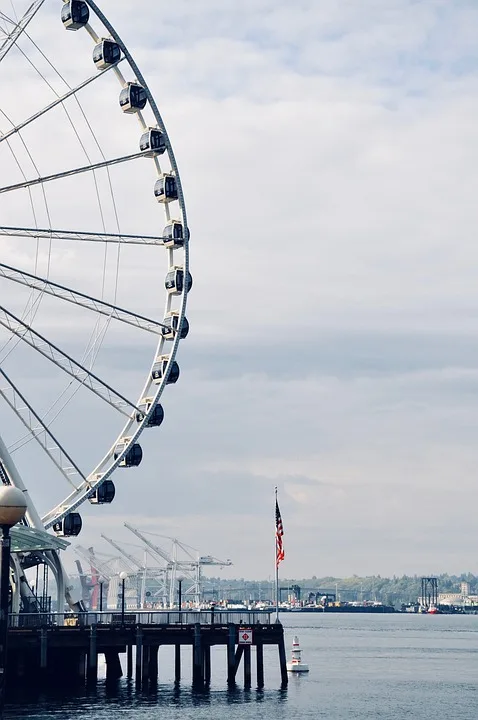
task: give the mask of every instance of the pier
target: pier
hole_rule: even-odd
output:
[[[283,627],[280,623],[271,623],[269,612],[238,611],[231,612],[199,611],[136,611],[125,612],[77,613],[73,614],[43,613],[11,615],[8,633],[9,657],[7,672],[7,685],[38,682],[44,685],[61,682],[95,684],[98,677],[98,655],[105,656],[107,681],[114,681],[123,676],[123,665],[128,678],[134,678],[137,687],[142,688],[156,684],[159,678],[159,656],[161,646],[174,646],[174,676],[176,684],[182,680],[182,650],[185,646],[192,655],[192,684],[197,687],[210,685],[211,677],[211,647],[223,645],[228,686],[235,685],[242,664],[244,687],[250,687],[253,679],[253,656],[255,660],[256,685],[261,689],[264,685],[264,645],[277,645],[282,685],[288,682]]]

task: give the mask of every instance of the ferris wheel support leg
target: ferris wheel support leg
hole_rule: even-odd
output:
[[[45,560],[52,570],[55,578],[57,589],[57,607],[59,612],[63,612],[64,602],[66,601],[73,611],[82,611],[85,609],[79,594],[75,592],[61,561],[57,551],[46,551],[44,554]],[[0,459],[10,483],[21,490],[24,494],[27,504],[26,518],[29,526],[35,528],[43,530],[44,526],[29,496],[27,489],[13,460],[1,436],[0,437]],[[19,583],[22,590],[22,596],[28,595],[29,599],[33,599],[33,593],[27,593],[26,588],[21,587],[26,583]]]
[[[58,552],[54,551],[46,551],[45,558],[54,575],[57,591],[57,611],[59,621],[62,621],[62,616],[64,611],[65,601],[73,611],[79,612],[83,612],[85,609],[80,592],[76,591],[71,583],[68,575],[62,563]]]
[[[11,608],[11,612],[14,616],[18,615],[20,608],[20,579],[23,572],[20,565],[19,561],[15,554],[11,553],[11,564],[13,567],[13,582]]]
[[[35,528],[44,530],[44,527],[40,517],[36,511],[32,501],[31,500],[28,491],[0,434],[0,459],[8,476],[9,482],[23,492],[27,503],[26,518],[29,526]]]
[[[22,568],[19,577],[19,600],[21,599],[23,603],[24,608],[26,608],[28,612],[36,612],[38,609],[38,604],[37,599],[29,584],[24,572]]]

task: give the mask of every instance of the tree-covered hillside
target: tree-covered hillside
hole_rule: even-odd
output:
[[[335,577],[315,577],[302,579],[292,578],[281,578],[280,583],[282,600],[287,600],[288,596],[300,594],[302,600],[307,600],[310,593],[335,594],[343,601],[379,601],[399,608],[403,604],[415,603],[420,594],[421,586],[421,576],[405,576],[386,578],[379,576],[339,578]],[[224,580],[212,577],[205,585],[205,597],[212,599],[226,598],[238,601],[268,600],[273,598],[273,584],[271,580],[251,581],[243,578],[232,580]],[[470,584],[471,592],[478,594],[478,576],[470,573],[458,575],[443,574],[438,576],[438,593],[453,592],[460,592],[460,585],[464,580]]]

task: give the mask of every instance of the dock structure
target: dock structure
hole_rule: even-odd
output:
[[[51,683],[68,682],[95,684],[98,677],[98,656],[103,653],[106,664],[106,680],[116,680],[123,676],[124,665],[127,678],[134,678],[137,688],[157,684],[159,677],[159,651],[162,646],[174,646],[174,676],[176,684],[182,680],[181,656],[183,647],[187,647],[192,655],[192,684],[197,687],[210,685],[211,677],[211,646],[224,646],[228,686],[235,685],[241,662],[243,666],[244,687],[250,687],[252,683],[252,656],[255,655],[256,682],[259,688],[264,687],[264,645],[277,646],[282,686],[288,682],[283,627],[280,623],[271,623],[269,612],[239,611],[230,612],[198,611],[141,611],[122,613],[113,612],[64,614],[44,613],[11,615],[8,635],[9,655],[7,674],[7,685],[36,681],[46,686]]]

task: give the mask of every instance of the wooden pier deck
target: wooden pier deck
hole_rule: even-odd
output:
[[[123,675],[120,655],[124,655],[127,678],[134,677],[137,687],[158,683],[158,655],[161,646],[174,646],[174,676],[177,683],[181,682],[181,649],[188,646],[192,654],[192,683],[196,686],[207,686],[211,680],[211,647],[221,645],[225,647],[225,659],[228,685],[234,685],[242,661],[245,687],[252,685],[252,649],[254,648],[257,687],[264,687],[264,645],[277,645],[282,684],[287,684],[287,676],[283,626],[279,623],[271,623],[269,612],[236,611],[232,612],[190,611],[173,612],[161,611],[128,611],[123,615],[118,612],[69,614],[36,614],[11,616],[8,637],[7,686],[26,682],[47,684],[62,682],[77,682],[96,683],[98,675],[98,655],[105,654],[107,680],[116,680]]]

